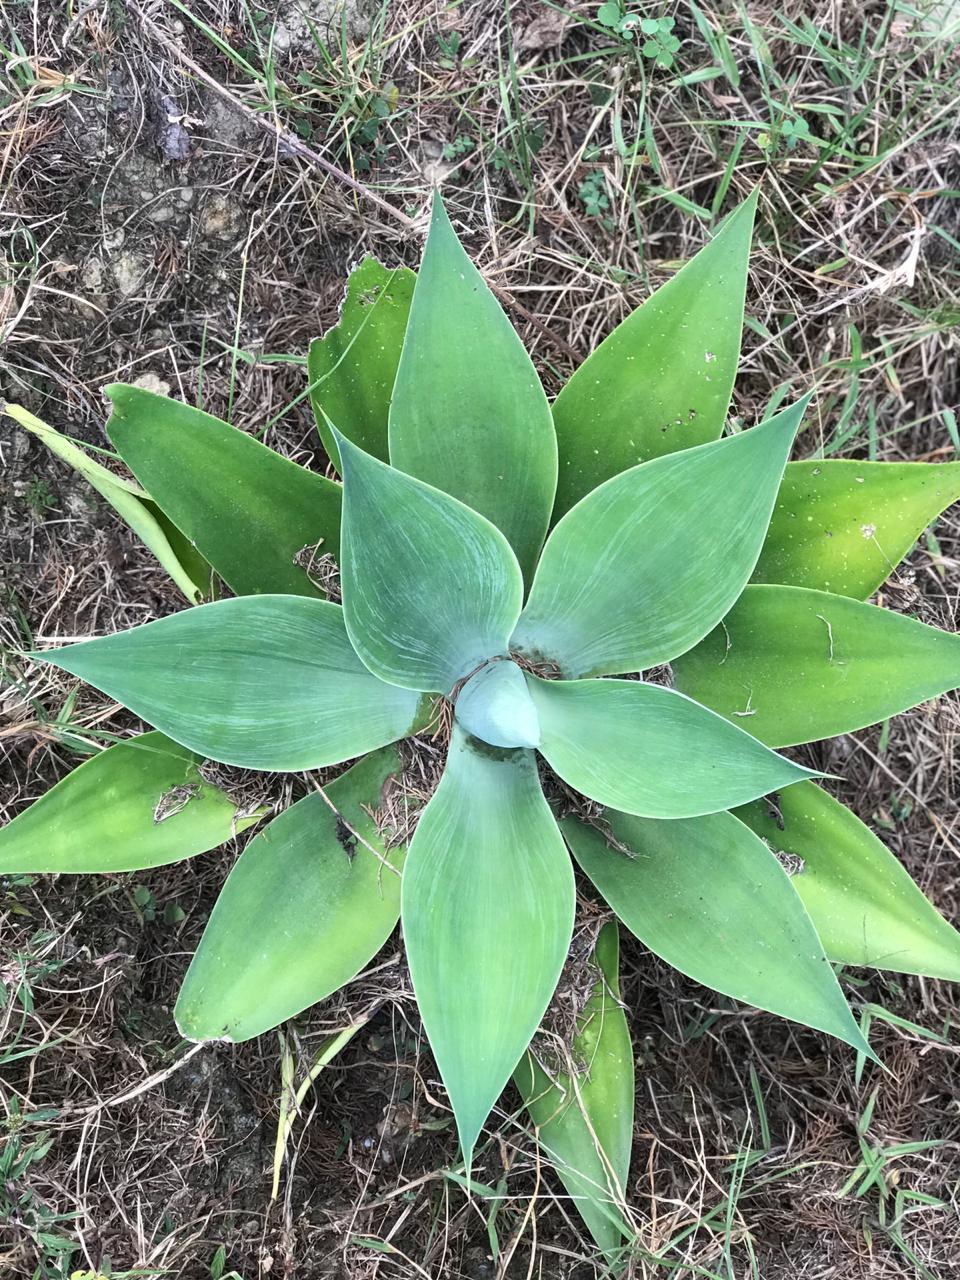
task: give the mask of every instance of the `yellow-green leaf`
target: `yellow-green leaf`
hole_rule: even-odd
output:
[[[673,663],[675,685],[682,692],[723,715],[768,745],[779,747],[831,737],[870,725],[960,685],[960,637],[896,613],[841,596],[789,586],[749,585],[720,625],[701,643]]]
[[[873,462],[832,459],[791,462],[786,468],[763,548],[752,578],[754,582],[792,585],[865,599],[882,584],[915,543],[923,530],[950,504],[960,500],[960,462],[942,464]]]
[[[644,461],[720,438],[723,429],[739,357],[748,261],[757,196],[755,192],[729,216],[715,238],[614,330],[575,372],[552,405],[560,457],[555,520],[602,482]]]
[[[329,995],[355,976],[387,940],[399,920],[401,848],[386,851],[372,812],[382,804],[385,788],[394,784],[401,767],[396,747],[388,747],[366,757],[324,788],[331,807],[318,792],[307,796],[280,814],[247,845],[225,882],[184,981],[174,1014],[182,1034],[193,1040],[218,1039],[241,1041],[256,1036]]]
[[[184,546],[179,531],[170,525],[149,494],[137,484],[116,475],[95,460],[75,442],[41,421],[20,406],[7,403],[3,411],[26,430],[40,439],[56,455],[73,467],[114,509],[154,555],[187,599],[194,604],[211,595],[211,571],[197,552]]]
[[[611,1260],[632,1234],[624,1219],[623,1208],[632,1148],[635,1081],[632,1047],[626,1019],[620,1003],[618,926],[612,920],[602,927],[591,960],[597,975],[579,1017],[567,1061],[558,1060],[549,1042],[528,1050],[513,1076],[536,1128],[537,1140],[552,1163],[597,1244]],[[546,1054],[549,1073],[539,1055]]]
[[[0,831],[0,873],[109,873],[142,869],[175,862],[212,849],[261,819],[263,810],[244,816],[228,795],[204,780],[198,769],[203,759],[156,731],[118,743],[87,759]]]
[[[960,934],[937,912],[892,853],[852,811],[810,781],[784,790],[771,802],[761,800],[737,810],[735,814],[773,849],[795,863],[790,880],[814,923],[828,957],[835,962],[960,981]]]
[[[416,275],[406,267],[387,268],[369,254],[351,273],[339,322],[323,336],[310,344],[307,367],[317,424],[327,455],[339,471],[339,449],[328,422],[332,421],[347,438],[381,461],[389,461],[388,432],[389,407],[406,330]]]

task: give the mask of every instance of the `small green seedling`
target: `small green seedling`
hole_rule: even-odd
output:
[[[866,602],[941,510],[960,496],[960,465],[789,459],[806,407],[805,399],[746,429],[724,434],[739,349],[756,196],[732,211],[711,241],[606,339],[549,403],[518,336],[461,246],[438,198],[419,274],[365,260],[352,275],[339,325],[311,346],[307,367],[320,437],[342,484],[289,462],[228,423],[133,386],[111,385],[108,436],[137,483],[119,479],[20,409],[8,411],[84,472],[161,556],[189,600],[211,600],[131,630],[31,655],[91,683],[154,727],[93,756],[0,833],[0,873],[133,871],[204,853],[264,817],[260,806],[219,782],[215,764],[306,774],[311,790],[249,841],[230,873],[185,978],[174,1016],[190,1039],[244,1041],[281,1023],[354,978],[401,921],[413,987],[458,1129],[467,1172],[489,1113],[512,1076],[544,1148],[608,1259],[625,1256],[632,1234],[626,1198],[634,1097],[631,1045],[618,988],[618,919],[652,951],[715,991],[841,1038],[864,1060],[874,1057],[846,1002],[832,966],[866,966],[960,980],[960,935],[935,911],[887,848],[803,766],[778,750],[871,726],[960,684],[960,638]],[[610,906],[591,952],[577,933],[578,1017],[565,1036],[540,1029],[569,957],[578,869],[582,889]],[[406,843],[414,802],[397,742],[427,732],[447,750],[443,774]],[[314,772],[354,762],[322,787]]]
[[[681,41],[672,33],[676,22],[671,16],[643,17],[638,13],[628,11],[623,0],[606,0],[597,10],[596,18],[599,23],[625,40],[634,40],[639,36],[643,38],[641,49],[642,55],[664,69],[670,69],[675,63],[674,55],[680,49]]]
[[[673,33],[675,19],[666,16],[658,19],[645,18],[640,21],[639,30],[646,37],[641,47],[641,51],[644,57],[655,62],[656,65],[668,70],[673,67],[675,60],[674,56],[680,48],[681,42]]]
[[[602,173],[598,171],[593,171],[578,185],[578,195],[583,203],[586,214],[605,222],[609,222],[610,199],[607,193],[605,181]]]

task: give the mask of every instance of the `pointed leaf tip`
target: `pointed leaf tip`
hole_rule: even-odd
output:
[[[905,615],[839,595],[800,587],[759,584],[748,586],[717,628],[672,664],[676,688],[734,722],[744,724],[754,736],[774,748],[813,741],[861,729],[960,686],[960,635],[942,631]]]
[[[491,658],[504,655],[522,602],[522,579],[517,561],[504,535],[490,521],[447,494],[370,456],[337,433],[344,470],[342,591],[345,622],[355,650],[370,671],[386,682],[407,688],[449,694],[457,683]]]
[[[801,862],[790,880],[812,919],[829,958],[833,962],[960,981],[960,933],[939,914],[894,855],[851,810],[810,781],[790,787],[777,797],[776,810],[761,800],[734,813],[772,848]]]
[[[755,192],[726,218],[716,235],[670,279],[633,311],[575,371],[552,406],[558,439],[560,463],[554,521],[601,483],[638,463],[718,439],[723,430],[739,356],[750,247],[757,196]]]
[[[754,798],[816,775],[774,752],[740,728],[674,690],[640,681],[610,680],[547,681],[528,676],[529,688],[539,716],[542,754],[565,782],[591,799],[626,812],[664,819],[678,819],[729,809],[742,794]]]
[[[439,196],[434,197],[431,221],[390,407],[389,440],[391,464],[455,497],[490,520],[507,536],[529,581],[547,529],[556,488],[557,468],[556,439],[549,405],[535,369],[519,337],[487,283],[461,245]]]
[[[782,866],[759,838],[728,812],[674,821],[644,819],[607,810],[603,816],[619,846],[631,850],[633,858],[610,846],[599,831],[572,818],[560,821],[562,830],[577,861],[624,923],[649,948],[686,975],[722,993],[835,1036],[876,1061],[852,1015],[810,919]]]
[[[308,373],[311,399],[321,439],[332,464],[340,470],[339,452],[329,425],[334,421],[363,449],[384,461],[388,459],[388,425],[389,405],[403,344],[416,275],[406,267],[388,268],[369,254],[351,273],[338,322],[324,334],[311,342],[308,355]]]
[[[421,816],[407,859],[400,893],[403,931],[415,993],[430,1043],[455,1113],[464,1157],[470,1167],[472,1151],[486,1118],[526,1048],[552,996],[567,953],[573,925],[574,884],[571,864],[555,821],[542,794],[533,752],[479,749],[456,723],[442,782]]]
[[[203,759],[156,731],[117,743],[82,763],[0,831],[0,875],[14,873],[113,873],[171,864],[215,847],[261,819],[263,810],[245,817],[226,793],[206,782],[198,770]]]
[[[121,457],[183,537],[189,540],[237,595],[280,593],[316,598],[323,594],[298,562],[298,554],[307,547],[338,556],[342,497],[339,485],[277,454],[252,436],[185,403],[125,384],[111,384],[106,390],[114,408],[105,430]]]
[[[803,415],[804,400],[765,422],[731,437],[639,465],[605,482],[570,509],[549,536],[511,646],[532,658],[549,659],[569,678],[640,671],[679,656],[715,627],[740,595],[757,561],[789,452]]]
[[[337,990],[359,972],[386,941],[399,920],[402,848],[386,849],[372,813],[382,802],[383,788],[401,767],[396,747],[387,747],[364,758],[325,787],[325,797],[313,792],[278,815],[240,854],[217,900],[179,994],[174,1015],[181,1032],[191,1040],[226,1039],[237,1042],[253,1038]]]
[[[261,596],[233,598],[183,611],[133,629],[39,654],[40,658],[87,681],[187,747],[223,763],[256,769],[296,771],[338,763],[414,733],[421,701],[415,692],[381,682],[363,665],[349,643],[340,606],[299,596]]]

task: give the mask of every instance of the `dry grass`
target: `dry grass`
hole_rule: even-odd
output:
[[[0,175],[4,195],[1,392],[88,441],[102,443],[102,385],[149,375],[317,469],[326,464],[303,397],[307,340],[334,319],[347,268],[365,251],[415,264],[428,192],[438,178],[470,251],[500,293],[553,390],[579,359],[705,239],[705,210],[722,213],[759,181],[761,197],[744,360],[733,411],[748,423],[775,397],[818,393],[802,448],[864,457],[945,459],[957,451],[959,273],[960,65],[943,4],[929,24],[892,4],[815,1],[704,5],[668,5],[683,41],[675,70],[660,70],[597,26],[595,4],[398,2],[360,7],[346,38],[320,21],[327,58],[289,3],[278,14],[240,3],[44,5],[2,1],[7,89],[0,92]],[[331,1030],[371,1017],[315,1085],[292,1132],[279,1201],[269,1202],[283,1047],[274,1035],[238,1048],[208,1047],[188,1056],[168,1013],[235,846],[174,867],[96,880],[67,877],[0,881],[0,972],[7,990],[0,1054],[5,1112],[0,1199],[0,1275],[47,1278],[81,1267],[200,1280],[225,1246],[227,1269],[253,1277],[593,1277],[603,1272],[507,1092],[491,1122],[474,1172],[499,1198],[468,1200],[454,1178],[455,1136],[394,939],[359,983],[286,1028],[283,1042],[302,1079]],[[952,1276],[959,1252],[957,998],[945,984],[850,974],[850,995],[945,1036],[943,1041],[876,1019],[872,1039],[891,1074],[867,1067],[858,1083],[846,1049],[694,986],[625,938],[623,987],[638,1058],[638,1122],[630,1191],[643,1248],[632,1275],[808,1280]],[[128,627],[182,606],[152,561],[67,470],[3,427],[3,639],[10,679],[2,705],[3,811],[12,815],[76,763],[77,742],[131,727],[117,707],[15,657],[32,642]],[[960,913],[955,698],[897,720],[884,743],[875,729],[817,748],[816,759],[845,776],[841,792],[883,835],[946,914]],[[886,601],[957,629],[960,526],[954,516],[918,547]],[[858,1125],[874,1097],[864,1140],[879,1151],[910,1141],[938,1144],[891,1157],[880,1182],[857,1195]],[[398,217],[323,171],[302,146],[376,194]],[[433,776],[429,752],[417,754],[413,789],[426,794]],[[305,778],[274,788],[277,806],[306,791]],[[789,141],[799,111],[820,142]],[[186,919],[164,924],[169,903]]]

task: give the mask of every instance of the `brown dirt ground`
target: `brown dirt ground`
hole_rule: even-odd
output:
[[[855,456],[944,459],[953,453],[942,411],[957,403],[957,207],[956,58],[882,3],[788,2],[782,14],[854,46],[864,33],[875,49],[868,77],[851,88],[793,38],[765,3],[700,10],[728,30],[741,79],[682,85],[615,50],[581,3],[566,24],[544,3],[400,3],[351,7],[347,51],[326,72],[294,5],[280,5],[277,72],[308,105],[277,107],[277,119],[418,223],[438,176],[471,253],[500,288],[550,387],[703,240],[703,222],[657,193],[662,186],[709,206],[732,148],[744,136],[724,209],[759,180],[762,192],[744,363],[733,411],[749,423],[776,388],[819,393],[801,451],[810,453],[848,419],[856,428],[843,451]],[[495,1213],[443,1177],[457,1146],[394,937],[365,978],[285,1030],[300,1075],[325,1034],[351,1012],[375,1007],[370,1022],[318,1081],[295,1128],[278,1202],[268,1199],[280,1093],[278,1036],[185,1054],[170,1015],[179,981],[238,845],[175,866],[125,877],[0,880],[0,974],[7,988],[0,1143],[52,1144],[7,1185],[8,1213],[0,1222],[0,1276],[61,1276],[41,1230],[76,1241],[71,1267],[207,1278],[219,1245],[241,1278],[588,1277],[604,1274],[507,1092],[474,1173],[503,1194]],[[172,5],[107,4],[0,3],[12,56],[0,130],[6,271],[0,392],[88,442],[104,444],[102,385],[149,375],[184,396],[251,429],[280,415],[305,386],[301,367],[266,356],[304,353],[309,339],[334,320],[347,268],[366,250],[415,265],[421,235],[265,132],[250,112],[274,118],[261,90]],[[644,1250],[631,1275],[849,1279],[960,1274],[957,993],[944,984],[863,973],[846,975],[849,995],[944,1035],[942,1042],[878,1021],[872,1039],[890,1074],[868,1067],[857,1082],[850,1052],[823,1037],[714,997],[624,939],[623,984],[637,1052],[637,1133],[630,1189]],[[4,635],[8,676],[0,731],[3,813],[11,817],[77,763],[67,730],[126,729],[131,719],[91,690],[64,711],[73,686],[15,657],[31,639],[91,636],[181,608],[165,576],[89,489],[6,422],[0,428]],[[844,776],[836,791],[874,823],[944,913],[960,915],[955,747],[959,702],[951,696],[896,720],[884,745],[877,728],[810,750],[812,760]],[[765,151],[736,124],[764,115],[764,77],[777,73],[797,101],[864,111],[851,132],[867,171],[833,159],[817,170],[809,144]],[[886,601],[957,630],[960,589],[957,513],[915,550]],[[890,1160],[878,1185],[838,1195],[860,1159],[856,1124],[872,1098],[869,1144],[937,1143]],[[276,14],[202,0],[192,10],[221,37],[250,50]],[[268,428],[266,442],[311,467],[326,463],[302,402]],[[679,7],[685,70],[711,61],[687,7]],[[755,1088],[765,1104],[769,1149],[739,1177],[736,1155],[763,1147]],[[610,207],[590,217],[578,189],[598,174]],[[373,144],[358,134],[379,95],[390,108]],[[232,92],[234,106],[187,71],[185,56]],[[743,13],[766,36],[770,67],[755,58]],[[617,130],[644,142],[633,165],[617,152]],[[923,1193],[907,1214],[893,1226],[897,1192]],[[461,136],[475,140],[455,161],[442,153]],[[297,781],[275,784],[274,802],[288,802]],[[138,885],[153,895],[155,918],[133,894]],[[915,273],[898,271],[920,238]],[[331,6],[308,5],[323,29]],[[510,49],[523,73],[511,86]]]

